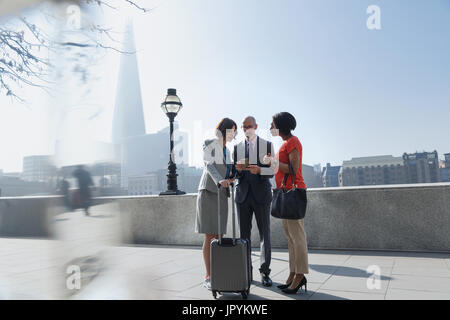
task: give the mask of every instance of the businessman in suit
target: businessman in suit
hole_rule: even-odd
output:
[[[237,173],[236,195],[235,199],[239,218],[241,237],[248,240],[250,246],[253,213],[255,216],[260,238],[260,267],[261,281],[263,285],[268,287],[272,285],[272,281],[269,276],[270,272],[271,253],[270,230],[270,209],[272,197],[272,186],[270,180],[274,174],[273,169],[263,163],[264,156],[268,154],[274,154],[273,149],[273,144],[257,136],[255,132],[258,126],[254,117],[249,116],[244,119],[242,126],[246,139],[235,146],[233,156]]]

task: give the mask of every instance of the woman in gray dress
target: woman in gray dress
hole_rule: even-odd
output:
[[[196,219],[195,232],[205,234],[203,246],[203,255],[206,271],[204,286],[210,290],[210,245],[212,240],[218,237],[218,192],[220,192],[220,222],[221,228],[220,233],[225,234],[226,230],[228,211],[228,203],[227,190],[233,180],[234,170],[231,161],[230,151],[226,147],[226,143],[232,141],[236,135],[236,123],[232,120],[228,118],[223,118],[216,127],[216,139],[206,140],[203,146],[203,159],[205,164],[202,176],[199,183],[196,214]],[[220,190],[218,187],[219,183],[221,186]]]

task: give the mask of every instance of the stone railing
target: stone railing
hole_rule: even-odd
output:
[[[0,236],[19,237],[41,237],[45,238],[53,236],[52,223],[52,219],[58,214],[64,211],[61,205],[62,197],[58,196],[34,196],[32,197],[4,197],[0,198]]]
[[[427,251],[450,251],[450,183],[398,185],[308,189],[308,208],[305,222],[309,248],[344,249]],[[97,198],[103,202],[114,201],[119,213],[123,243],[149,244],[201,245],[204,237],[194,232],[195,217],[197,194],[188,194],[180,196],[132,196]],[[44,227],[48,222],[48,217],[61,211],[51,204],[54,198],[48,197],[48,205],[34,205],[30,202],[43,203],[43,197],[36,198],[8,198],[9,207],[4,206],[5,198],[0,198],[0,235],[12,235],[31,229],[24,226],[28,224],[39,225],[41,230],[49,230]],[[285,248],[287,243],[280,219],[271,218],[271,234],[272,246]],[[253,222],[252,245],[257,246],[259,242],[256,223]],[[14,227],[14,215],[19,220],[22,228]],[[229,216],[228,236],[231,232],[231,220]],[[47,214],[38,213],[45,209]],[[19,215],[12,212],[19,209]],[[51,236],[51,230],[46,233]],[[42,221],[36,224],[37,219]]]
[[[305,222],[308,244],[312,248],[395,250],[432,251],[450,251],[450,183],[444,184],[425,184],[409,185],[308,189],[308,207]],[[121,197],[117,199],[122,217],[123,235],[127,242],[136,243],[144,243],[190,245],[200,245],[204,237],[194,233],[196,201],[196,193],[182,196]],[[286,247],[287,243],[281,221],[271,217],[271,239],[273,247]],[[256,222],[253,221],[252,242],[254,246],[259,244]],[[231,232],[230,217],[229,217],[228,236]]]

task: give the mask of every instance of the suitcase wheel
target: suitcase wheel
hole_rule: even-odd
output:
[[[213,294],[214,299],[217,299],[217,292],[216,291],[212,291],[212,296]]]
[[[243,299],[246,300],[247,300],[248,296],[248,295],[247,291],[245,291],[241,293]]]

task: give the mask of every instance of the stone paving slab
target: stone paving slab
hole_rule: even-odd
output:
[[[385,300],[385,294],[371,293],[359,292],[351,291],[347,291],[331,290],[321,289],[314,293],[310,300]]]
[[[425,291],[411,290],[397,289],[391,288],[387,293],[385,297],[386,300],[450,300],[450,294],[447,294],[439,292]]]
[[[52,240],[12,239],[0,239],[0,260],[0,296],[4,299],[192,299],[208,300],[213,299],[211,292],[202,287],[204,271],[201,249],[196,247],[184,248],[165,246],[134,247],[114,246],[104,246],[96,256],[103,258],[104,269],[76,293],[68,294],[63,285],[67,277],[62,267],[66,264],[58,265],[62,260],[54,259],[43,259],[42,255],[54,250],[58,252],[58,241]],[[372,261],[370,252],[365,256],[344,254],[338,255],[331,252],[329,262],[325,259],[329,254],[324,250],[311,250],[309,256],[311,261],[322,261],[324,264],[310,263],[310,272],[307,276],[308,282],[308,292],[301,290],[295,295],[290,296],[282,293],[274,286],[284,282],[289,273],[287,251],[275,251],[272,276],[275,285],[269,289],[260,285],[258,275],[254,272],[255,281],[251,288],[250,300],[272,300],[367,299],[450,299],[450,276],[445,254],[442,258],[428,257],[426,253],[416,253],[417,257],[405,257],[399,252],[397,257],[391,254],[387,257],[375,256]],[[381,271],[381,289],[368,289],[366,280],[372,275],[366,271],[368,265],[378,264]],[[238,294],[225,294],[219,299],[228,300],[241,299]],[[256,267],[260,252],[254,251]],[[11,254],[11,250],[16,250],[16,254]],[[389,266],[392,259],[394,266]],[[64,247],[64,243],[59,244]]]
[[[413,291],[427,291],[439,293],[450,294],[450,277],[436,277],[431,274],[427,273],[419,276],[415,275],[395,275],[389,284],[389,288],[394,289],[401,289]]]
[[[120,222],[117,216],[100,207],[91,217],[87,217],[80,211],[61,214],[55,221],[57,240],[35,239],[0,238],[0,299],[188,299],[213,300],[212,293],[201,286],[205,272],[201,247],[143,245],[129,246],[121,245],[117,226]],[[450,299],[450,253],[423,253],[386,251],[310,250],[308,258],[310,271],[306,276],[308,280],[308,292],[301,290],[295,295],[285,295],[275,286],[284,282],[289,274],[288,253],[286,249],[273,249],[271,267],[274,286],[270,288],[261,286],[258,272],[259,251],[254,249],[252,255],[254,280],[249,300],[273,300],[374,299]],[[67,268],[71,265],[79,265],[81,270],[81,290],[68,290],[67,285]],[[380,271],[380,289],[371,289],[367,283],[373,283],[373,274],[368,270],[368,266],[377,266]],[[225,294],[218,299],[225,300],[240,300],[241,296],[237,294]],[[101,219],[94,217],[101,214]]]
[[[432,266],[429,267],[423,266],[418,267],[413,265],[409,267],[400,267],[394,266],[392,272],[393,275],[408,275],[423,276],[432,275],[433,277],[437,277],[450,278],[450,269],[448,268],[436,268]]]

